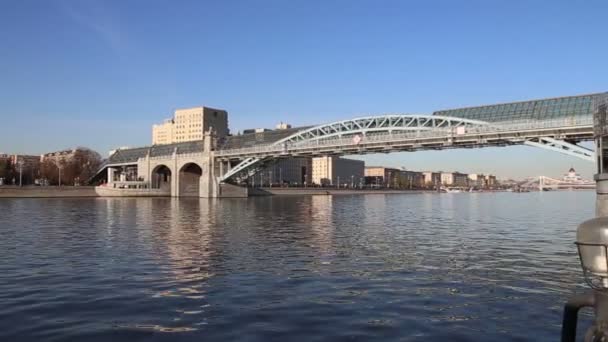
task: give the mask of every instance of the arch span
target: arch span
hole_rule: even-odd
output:
[[[458,127],[474,127],[487,126],[490,124],[483,121],[441,116],[419,115],[387,115],[383,116],[371,116],[339,121],[320,125],[297,132],[290,136],[276,142],[275,145],[292,144],[309,141],[332,138],[337,136],[361,134],[365,135],[369,134],[387,132],[393,132],[441,130],[451,130]]]
[[[179,197],[200,197],[200,181],[202,174],[202,167],[196,163],[192,162],[183,165],[179,171]]]

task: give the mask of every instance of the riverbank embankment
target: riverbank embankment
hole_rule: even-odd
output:
[[[47,187],[35,186],[26,186],[22,187],[14,186],[2,186],[0,189],[0,198],[58,198],[81,197],[98,197],[95,187],[89,186],[81,186],[77,187],[71,186],[51,186]]]
[[[60,187],[56,186],[43,187],[35,186],[26,186],[22,187],[14,186],[2,186],[0,189],[0,198],[59,198],[82,197],[170,197],[169,193],[156,190],[113,189],[99,188],[88,186],[75,187],[71,186]],[[249,196],[289,196],[332,195],[351,195],[374,194],[413,194],[425,192],[420,190],[414,190],[366,189],[362,190],[354,189],[307,188],[249,188],[247,192]],[[228,194],[224,197],[241,197]]]
[[[426,192],[421,190],[406,190],[376,189],[345,189],[323,188],[282,188],[279,187],[275,188],[261,188],[249,189],[249,196],[277,196],[300,195],[347,195],[370,194],[416,194]]]

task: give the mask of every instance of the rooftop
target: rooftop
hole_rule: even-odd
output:
[[[203,140],[193,141],[167,144],[125,149],[117,149],[108,159],[108,164],[132,163],[136,162],[139,158],[144,158],[149,151],[151,157],[171,155],[175,150],[177,154],[183,154],[203,151]],[[251,147],[262,144],[270,144],[289,136],[308,127],[300,127],[298,128],[286,129],[239,135],[233,136],[229,136],[219,143],[218,149],[233,149]]]

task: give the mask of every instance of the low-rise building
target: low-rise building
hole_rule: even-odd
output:
[[[457,172],[442,172],[441,175],[441,181],[442,185],[449,186],[459,186],[464,187],[468,186],[468,175],[463,173]]]
[[[402,171],[396,168],[392,168],[376,166],[369,166],[365,168],[365,185],[379,187],[398,187],[399,183],[400,173]]]
[[[272,131],[272,130],[265,128],[253,128],[249,129],[244,129],[242,133],[242,134],[246,134],[261,133],[268,132]]]
[[[403,188],[416,189],[424,188],[425,184],[425,178],[422,172],[404,170],[400,170],[399,175],[399,188]]]
[[[62,162],[67,162],[71,160],[75,155],[78,150],[79,149],[67,149],[65,150],[57,151],[44,154],[39,157],[40,162],[44,162],[45,160],[49,160],[55,163]]]
[[[490,188],[498,185],[497,183],[496,176],[494,175],[488,175],[486,181],[486,186]]]
[[[292,125],[286,123],[280,122],[280,123],[276,125],[276,129],[279,130],[291,129],[292,127]]]
[[[424,179],[424,186],[428,188],[436,188],[441,185],[442,181],[441,180],[441,172],[423,171],[425,172],[422,172]]]
[[[10,158],[12,166],[13,165],[15,165],[16,169],[18,169],[20,164],[24,169],[36,169],[40,167],[41,160],[40,156],[34,155],[12,155]]]
[[[375,166],[365,167],[365,185],[373,187],[382,187],[398,189],[405,189],[422,188],[424,185],[424,176],[421,172],[411,171],[401,169]]]
[[[473,174],[468,174],[469,186],[473,187],[482,188],[486,187],[486,176],[482,174],[478,174],[472,173]]]
[[[324,157],[317,157],[312,159],[312,183],[318,185],[335,185],[344,187],[348,186],[355,187],[363,181],[365,165],[364,161],[350,159],[331,156],[326,156]]]
[[[278,162],[262,170],[250,180],[254,185],[256,184],[264,186],[277,185],[302,185],[306,183],[310,183],[312,167],[312,158],[302,157],[293,157],[279,160]]]

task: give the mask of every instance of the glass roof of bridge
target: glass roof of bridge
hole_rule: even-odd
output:
[[[532,120],[544,120],[564,118],[570,118],[582,116],[593,116],[593,100],[608,93],[593,94],[526,101],[510,103],[445,110],[436,111],[432,115],[448,116],[491,122]]]

